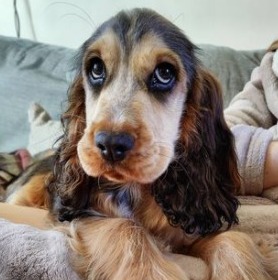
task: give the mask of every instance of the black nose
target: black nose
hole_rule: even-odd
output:
[[[104,132],[100,132],[96,134],[95,139],[95,144],[99,149],[103,158],[108,161],[112,162],[121,161],[126,157],[127,152],[131,150],[134,146],[134,137],[126,133],[114,133]]]

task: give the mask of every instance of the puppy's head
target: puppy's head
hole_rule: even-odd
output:
[[[154,12],[144,9],[136,9],[129,12],[122,12],[103,24],[83,46],[79,56],[80,70],[70,91],[68,111],[64,115],[66,131],[59,153],[58,167],[56,172],[61,190],[68,186],[63,195],[68,204],[73,204],[70,198],[80,195],[79,186],[84,196],[84,201],[74,198],[77,207],[86,207],[86,187],[93,178],[102,177],[116,183],[126,183],[133,182],[152,185],[153,195],[173,226],[180,226],[187,232],[205,234],[216,231],[226,222],[230,225],[237,220],[236,215],[237,202],[232,193],[239,183],[233,146],[233,138],[223,118],[223,107],[220,87],[214,77],[202,69],[195,55],[195,47],[176,26]]]
[[[114,182],[129,182],[150,183],[159,177],[167,168],[174,157],[176,141],[180,136],[181,119],[185,109],[185,103],[189,89],[196,74],[197,63],[194,52],[195,48],[176,26],[152,11],[137,9],[128,13],[122,12],[103,24],[83,46],[81,54],[82,59],[81,78],[77,81],[84,90],[78,97],[85,99],[85,130],[78,144],[78,153],[81,164],[87,174],[94,177],[103,176]]]

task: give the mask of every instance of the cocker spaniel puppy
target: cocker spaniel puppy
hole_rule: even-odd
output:
[[[55,159],[54,168],[46,189],[38,188],[37,183],[27,184],[13,198],[13,202],[20,201],[26,204],[49,207],[52,214],[61,221],[71,221],[72,245],[80,255],[80,259],[73,262],[86,279],[109,280],[129,279],[140,280],[150,279],[157,280],[188,279],[182,270],[170,257],[169,253],[187,254],[199,257],[206,261],[211,269],[207,279],[223,280],[244,279],[255,280],[272,279],[259,251],[248,236],[241,232],[225,231],[238,221],[236,214],[238,202],[235,196],[239,183],[232,135],[224,121],[221,91],[217,80],[202,67],[196,56],[197,49],[177,27],[155,12],[145,9],[137,9],[127,12],[121,12],[100,26],[92,36],[83,44],[78,57],[78,72],[69,92],[69,106],[63,117],[65,132]]]

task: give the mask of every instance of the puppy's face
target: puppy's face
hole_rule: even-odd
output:
[[[82,137],[78,144],[78,155],[83,168],[88,175],[96,177],[103,176],[112,181],[125,183],[130,182],[149,183],[158,178],[166,169],[174,157],[175,144],[179,136],[180,123],[184,110],[184,106],[190,81],[195,65],[192,56],[193,47],[174,25],[159,16],[148,11],[140,10],[131,14],[122,13],[113,18],[98,29],[91,39],[84,43],[82,68],[83,86],[85,91],[86,107],[86,128]]]

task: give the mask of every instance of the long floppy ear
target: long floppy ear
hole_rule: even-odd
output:
[[[238,222],[236,212],[238,205],[238,200],[234,195],[239,187],[239,177],[237,169],[237,162],[234,148],[233,137],[224,119],[223,112],[223,104],[220,86],[214,77],[210,74],[201,69],[199,69],[190,91],[189,91],[181,124],[181,135],[176,147],[176,159],[170,164],[169,168],[153,186],[153,191],[156,201],[162,208],[170,223],[174,226],[179,226],[188,234],[196,233],[204,235],[217,231],[225,224],[229,227],[234,223]]]
[[[90,195],[90,185],[93,178],[86,175],[80,165],[77,153],[77,145],[82,135],[85,128],[85,94],[80,74],[75,80],[69,90],[68,103],[68,108],[62,117],[62,121],[64,128],[64,134],[60,145],[56,153],[56,157],[52,176],[47,187],[49,195],[50,207],[51,210],[54,215],[58,216],[59,220],[70,220],[85,213],[89,202]]]

